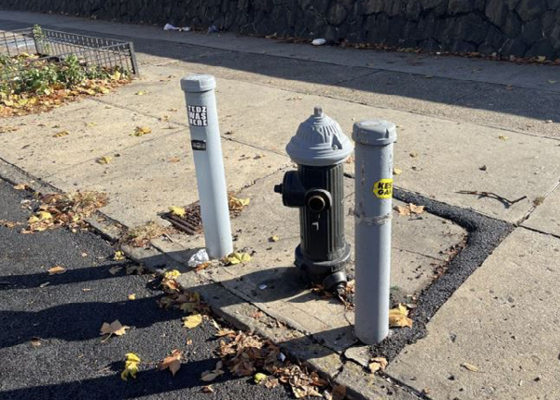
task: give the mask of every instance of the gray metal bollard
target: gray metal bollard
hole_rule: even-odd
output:
[[[191,142],[194,158],[206,247],[210,258],[221,258],[229,254],[233,251],[226,182],[223,162],[215,93],[216,82],[212,75],[192,75],[181,79],[181,87],[185,94],[191,137]]]
[[[393,145],[397,137],[395,124],[381,120],[367,120],[354,124],[353,137],[356,145],[355,150],[355,277],[356,284],[355,303],[355,335],[363,342],[367,344],[379,343],[389,334],[390,271],[391,253],[391,232],[393,177]]]

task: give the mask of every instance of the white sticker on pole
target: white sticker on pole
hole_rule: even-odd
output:
[[[194,126],[198,127],[203,126],[208,126],[207,115],[207,107],[203,106],[194,106],[188,105],[188,121],[190,126]]]

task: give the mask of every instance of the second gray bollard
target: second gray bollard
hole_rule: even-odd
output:
[[[216,84],[214,77],[210,75],[192,75],[181,79],[181,87],[185,94],[191,137],[191,145],[193,152],[206,247],[210,258],[221,258],[231,253],[233,250],[227,191],[222,153],[221,140],[219,129],[216,100],[214,91]]]
[[[354,124],[353,137],[355,144],[355,278],[356,285],[355,302],[355,333],[359,340],[367,344],[375,344],[381,342],[389,333],[390,270],[391,256],[391,233],[393,178],[393,145],[397,137],[395,124],[381,120],[367,120]]]

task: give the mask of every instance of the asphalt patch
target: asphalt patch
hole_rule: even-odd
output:
[[[390,361],[396,357],[404,347],[426,336],[427,332],[426,325],[437,311],[467,279],[486,259],[494,250],[515,228],[512,224],[488,217],[471,210],[449,205],[400,188],[394,188],[394,198],[404,202],[425,206],[426,212],[451,221],[464,228],[468,233],[465,247],[451,259],[442,275],[437,279],[418,296],[417,307],[410,312],[414,322],[413,328],[394,329],[389,337],[379,344],[371,346],[372,356],[381,356]]]

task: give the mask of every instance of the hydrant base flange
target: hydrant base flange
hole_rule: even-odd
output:
[[[295,251],[295,266],[299,269],[300,275],[304,281],[313,284],[321,285],[327,290],[332,290],[341,285],[347,282],[346,265],[349,261],[351,252],[350,245],[346,243],[342,255],[336,259],[325,261],[314,261],[304,256],[301,250],[301,246],[298,246]]]

